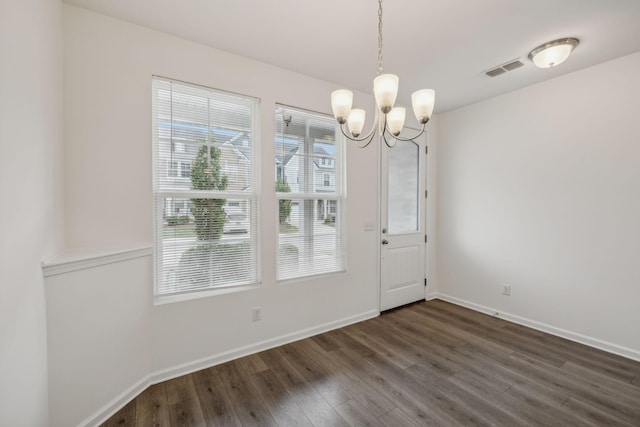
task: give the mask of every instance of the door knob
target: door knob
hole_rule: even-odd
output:
[[[384,245],[387,245],[389,243],[388,240],[384,239],[383,239],[381,243]]]

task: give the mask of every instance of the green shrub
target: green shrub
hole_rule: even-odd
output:
[[[235,243],[228,243],[212,242],[198,245],[187,250],[183,253],[176,271],[176,281],[182,286],[212,287],[252,281],[251,262],[251,247],[249,242]]]
[[[294,256],[297,258],[299,254],[299,251],[297,246],[292,244],[284,243],[286,244],[280,244],[279,249],[281,257],[282,256]]]
[[[279,200],[279,220],[280,224],[284,224],[289,218],[292,208],[292,200]],[[291,191],[290,187],[286,181],[286,178],[278,178],[276,182],[276,192],[281,192],[286,193]]]
[[[190,221],[190,217],[187,215],[176,215],[174,216],[167,216],[166,220],[168,225],[179,225],[188,224]]]
[[[201,145],[190,171],[193,190],[217,190],[221,191],[226,189],[228,184],[228,177],[221,172],[220,159],[221,153],[220,149],[214,146]],[[225,199],[192,198],[191,201],[192,205],[191,209],[195,222],[197,239],[201,241],[210,241],[219,240],[223,233],[223,228],[227,218],[223,207],[226,201]]]

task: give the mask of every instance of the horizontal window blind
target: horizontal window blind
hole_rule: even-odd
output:
[[[275,143],[276,187],[279,226],[277,260],[277,279],[281,280],[346,270],[345,217],[343,146],[343,139],[333,118],[278,105],[276,109],[276,139]]]
[[[259,196],[257,190],[254,163],[257,157],[256,128],[257,100],[184,83],[153,77],[153,182],[155,209],[154,220],[154,275],[156,295],[169,295],[222,287],[252,284],[258,282],[259,268],[259,234],[258,230]]]

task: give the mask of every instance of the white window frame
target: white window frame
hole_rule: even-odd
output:
[[[154,107],[152,121],[153,165],[154,221],[154,242],[153,246],[154,268],[154,303],[160,304],[227,293],[239,290],[251,289],[261,285],[261,257],[260,206],[261,192],[260,167],[261,163],[259,126],[260,120],[260,100],[256,98],[161,77],[153,76],[152,82],[161,81],[187,86],[203,90],[227,100],[234,99],[238,104],[250,107],[252,117],[250,131],[252,136],[251,153],[252,160],[251,167],[251,191],[238,192],[209,190],[205,191],[199,190],[164,190],[159,188],[158,174],[169,173],[162,170],[159,154],[159,145],[158,118],[155,111],[156,95],[155,88],[153,89],[152,100]],[[223,198],[227,200],[247,200],[255,211],[250,220],[250,232],[256,247],[251,251],[252,262],[255,267],[253,279],[247,282],[221,285],[210,284],[210,286],[184,292],[164,293],[158,293],[158,270],[163,264],[162,243],[164,235],[163,208],[166,199],[181,199],[204,198]],[[181,161],[172,160],[177,163],[177,178],[182,177],[181,170]]]
[[[279,266],[276,264],[276,283],[286,283],[303,280],[319,276],[341,274],[347,271],[347,231],[346,222],[347,218],[346,173],[346,141],[339,129],[338,125],[334,123],[335,129],[335,172],[334,176],[335,184],[332,192],[314,192],[315,187],[325,189],[325,185],[318,185],[313,171],[314,163],[313,154],[307,160],[305,169],[298,172],[297,182],[299,185],[301,173],[304,177],[304,182],[307,187],[306,191],[292,192],[276,192],[276,200],[292,200],[294,205],[300,201],[324,200],[325,203],[336,202],[335,208],[338,212],[335,219],[339,226],[336,230],[336,239],[341,239],[340,267],[333,271],[295,275],[290,277],[281,277]],[[307,117],[326,118],[333,121],[330,115],[325,114],[280,104],[276,104],[276,121],[277,119],[277,111],[281,109],[289,114],[293,112]],[[305,153],[313,152],[313,142],[305,137]],[[280,237],[278,232],[278,238],[276,242],[276,258],[279,263]],[[319,170],[324,181],[324,171]],[[298,208],[302,209],[305,203],[301,203]],[[315,207],[311,214],[316,215]],[[328,163],[332,163],[331,159],[327,159]],[[284,165],[282,175],[285,176]],[[277,222],[280,215],[276,215]],[[273,163],[276,168],[277,163]],[[276,203],[277,208],[280,203]]]

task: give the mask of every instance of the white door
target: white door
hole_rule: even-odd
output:
[[[394,148],[387,148],[382,142],[381,169],[382,173],[381,198],[381,264],[381,286],[380,309],[382,311],[420,300],[425,298],[426,235],[425,194],[426,140],[424,133],[416,142],[398,141]]]

